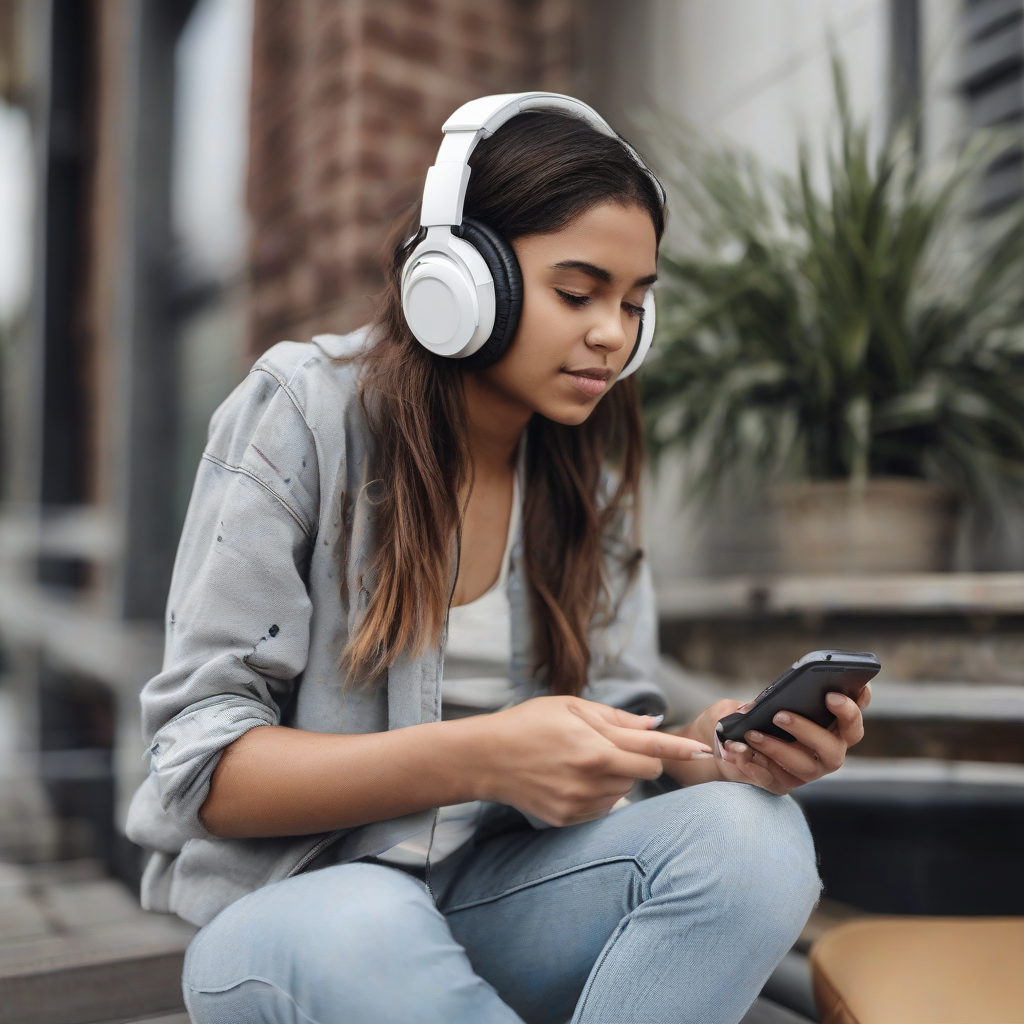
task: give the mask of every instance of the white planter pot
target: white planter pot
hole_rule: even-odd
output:
[[[938,486],[921,480],[893,477],[871,479],[859,487],[846,481],[804,482],[782,485],[773,490],[772,499],[778,513],[779,552],[782,572],[803,574],[949,571],[955,530],[955,507],[951,496]]]

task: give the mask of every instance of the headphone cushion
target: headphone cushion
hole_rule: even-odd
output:
[[[495,313],[494,325],[490,336],[480,349],[459,362],[467,369],[483,369],[497,362],[509,348],[517,330],[522,309],[523,289],[521,272],[516,255],[510,244],[496,231],[479,221],[466,217],[461,225],[452,232],[472,244],[484,259],[494,281]]]

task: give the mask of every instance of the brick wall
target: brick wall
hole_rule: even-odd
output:
[[[383,240],[397,212],[416,199],[440,141],[440,125],[459,104],[481,94],[536,88],[575,92],[580,79],[577,0],[272,0],[256,0],[255,14],[248,198],[252,221],[252,350],[255,355],[282,338],[304,340],[321,331],[346,331],[366,321],[381,281],[378,262]]]

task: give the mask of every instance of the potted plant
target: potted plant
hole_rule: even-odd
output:
[[[808,149],[801,146],[797,175],[769,175],[744,153],[700,148],[679,134],[674,149],[674,215],[684,223],[662,259],[656,350],[641,381],[652,456],[673,448],[686,451],[691,496],[712,498],[724,484],[758,487],[780,511],[782,568],[786,571],[907,571],[948,569],[956,506],[991,515],[1009,489],[1024,481],[1024,226],[1019,206],[981,217],[969,208],[974,183],[991,158],[992,143],[977,142],[947,169],[921,174],[908,131],[896,134],[872,159],[867,127],[853,120],[838,64],[834,66],[839,141],[827,153],[827,189],[815,189]]]

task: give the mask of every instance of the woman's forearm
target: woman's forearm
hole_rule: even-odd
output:
[[[224,838],[310,834],[379,821],[421,810],[479,799],[509,804],[552,824],[567,824],[600,816],[631,788],[633,779],[658,777],[665,761],[707,757],[710,752],[702,741],[649,731],[654,721],[573,697],[542,696],[497,713],[364,735],[332,735],[274,726],[256,727],[226,748],[214,772],[201,817],[211,834]]]
[[[389,732],[360,735],[333,735],[277,726],[255,727],[226,748],[212,776],[210,791],[200,813],[208,831],[223,839],[309,834],[366,824],[424,809],[476,799],[472,766],[475,759],[473,722],[466,720],[423,724]]]

